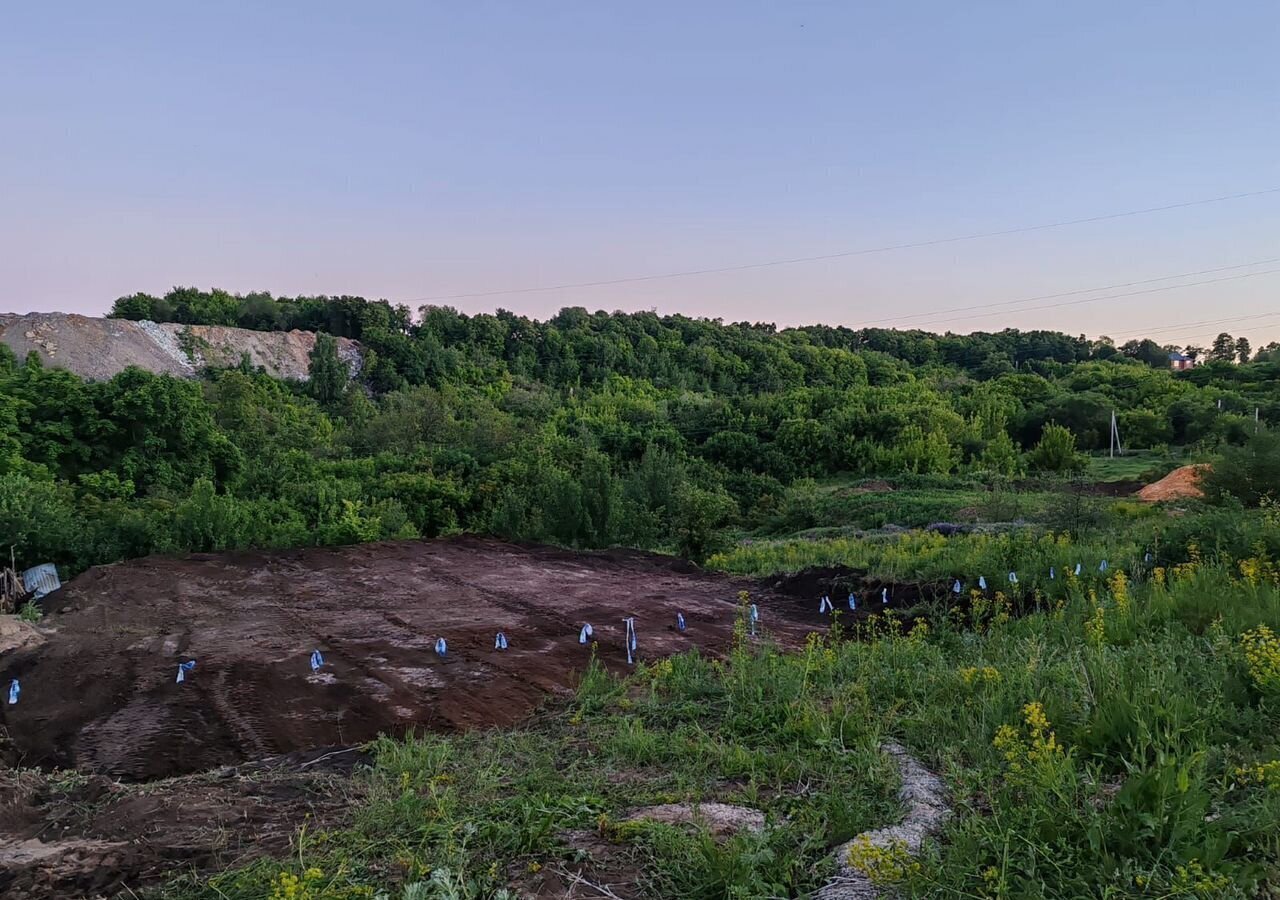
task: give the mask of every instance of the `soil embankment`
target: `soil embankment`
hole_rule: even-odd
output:
[[[315,333],[303,331],[267,332],[230,327],[141,322],[58,313],[31,313],[23,315],[0,314],[0,343],[9,347],[20,361],[34,351],[46,366],[62,368],[87,379],[106,380],[132,366],[160,374],[194,379],[205,366],[226,367],[238,365],[243,357],[275,378],[305,380],[309,377],[310,354],[315,344]],[[354,378],[362,369],[363,357],[359,344],[346,338],[337,338],[337,352]]]
[[[1147,502],[1163,502],[1203,498],[1204,492],[1201,482],[1203,476],[1211,467],[1207,464],[1194,464],[1177,468],[1163,478],[1144,487],[1137,492],[1137,498]]]

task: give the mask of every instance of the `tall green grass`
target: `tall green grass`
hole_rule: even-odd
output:
[[[1131,571],[1146,564],[1145,534],[1138,532],[1127,538],[1114,536],[1083,542],[1072,541],[1070,537],[1026,529],[993,535],[959,535],[948,538],[924,531],[871,538],[796,539],[745,542],[731,550],[711,557],[707,566],[734,574],[760,576],[838,565],[868,570],[872,577],[897,581],[934,580],[956,578],[975,581],[981,574],[993,588],[1003,586],[1010,571],[1017,572],[1022,591],[1050,587],[1049,568],[1061,579],[1079,563],[1085,577],[1097,572],[1104,559],[1111,568],[1122,567]]]

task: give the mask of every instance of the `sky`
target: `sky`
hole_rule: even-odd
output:
[[[546,317],[564,306],[686,314],[736,320],[918,327],[962,332],[1018,327],[1203,344],[1224,329],[1262,344],[1280,337],[1280,4],[1265,0],[1230,2],[754,2],[381,2],[68,2],[10,4],[0,26],[0,311],[105,312],[117,296],[184,285],[289,294],[339,293]],[[683,277],[647,277],[929,242],[999,230],[1012,234]],[[1185,207],[1053,228],[1017,229],[1193,202]],[[644,278],[588,287],[542,287]]]

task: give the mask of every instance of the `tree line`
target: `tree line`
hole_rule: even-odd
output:
[[[402,307],[350,297],[285,299],[179,289],[159,299],[137,294],[117,301],[115,314],[213,324],[306,327],[363,341],[367,361],[360,381],[348,383],[332,340],[317,340],[309,383],[283,383],[245,365],[186,381],[133,369],[97,383],[0,351],[0,530],[25,564],[54,560],[68,570],[153,552],[296,546],[471,531],[585,547],[624,544],[705,556],[726,528],[755,529],[774,518],[812,480],[835,475],[1002,478],[1079,469],[1081,452],[1107,447],[1112,409],[1129,447],[1244,445],[1261,423],[1280,420],[1280,362],[1268,359],[1241,365],[1217,359],[1180,374],[1103,343],[1046,331],[963,335],[818,326],[779,330],[770,325],[568,308],[542,323],[504,311],[471,316],[443,307],[426,307],[415,319]]]

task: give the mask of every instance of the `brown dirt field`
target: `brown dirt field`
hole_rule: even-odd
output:
[[[443,730],[516,723],[548,696],[570,688],[593,651],[577,643],[581,625],[590,621],[601,660],[611,669],[626,669],[623,616],[636,616],[640,659],[658,657],[697,647],[717,655],[729,647],[739,589],[751,590],[766,628],[783,644],[797,644],[829,619],[817,613],[817,582],[764,588],[755,582],[712,575],[673,558],[627,551],[580,553],[473,538],[393,542],[339,548],[155,557],[91,569],[45,600],[44,642],[16,649],[0,658],[0,685],[21,679],[21,703],[0,708],[0,723],[8,737],[2,756],[12,765],[75,768],[131,781],[168,777],[321,746],[347,746],[413,728]],[[174,683],[178,661],[198,661],[184,684]],[[308,666],[312,649],[322,650],[326,665],[315,675]],[[510,639],[507,653],[492,649],[498,629]],[[440,635],[448,641],[448,655],[440,659],[432,648]],[[687,631],[675,628],[676,612],[686,615]]]
[[[34,770],[0,770],[0,896],[29,898],[107,897],[139,887],[188,872],[232,867],[260,856],[285,854],[303,822],[322,829],[338,821],[354,798],[357,783],[347,777],[362,755],[348,750],[332,755],[320,753],[283,758],[143,785],[124,785],[99,776],[51,775]]]
[[[1135,496],[1146,502],[1157,502],[1187,499],[1197,499],[1203,497],[1204,493],[1200,483],[1203,473],[1211,467],[1207,464],[1197,464],[1180,467],[1163,478],[1142,488]]]

